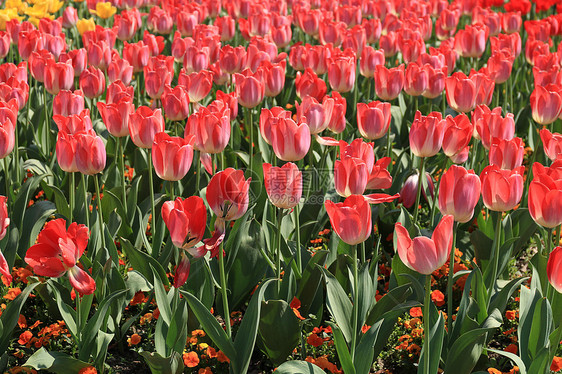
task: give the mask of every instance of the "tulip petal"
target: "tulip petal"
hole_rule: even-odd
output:
[[[96,285],[94,279],[85,271],[77,266],[71,267],[68,272],[69,278],[71,284],[80,294],[87,295],[92,294],[96,289]]]

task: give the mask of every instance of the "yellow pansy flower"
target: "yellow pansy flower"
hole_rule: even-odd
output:
[[[103,19],[107,19],[111,17],[115,14],[117,10],[115,6],[114,6],[109,2],[98,2],[96,5],[96,9],[91,11],[91,12],[95,14],[99,17]]]
[[[79,19],[76,24],[76,26],[80,35],[84,35],[82,34],[87,31],[91,31],[95,30],[95,26],[96,26],[94,21],[91,17],[90,19]]]

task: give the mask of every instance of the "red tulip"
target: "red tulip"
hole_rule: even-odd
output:
[[[194,257],[200,257],[205,254],[204,247],[193,248],[195,245],[201,241],[205,233],[207,218],[207,211],[203,199],[198,196],[192,196],[185,199],[178,197],[173,201],[167,201],[163,203],[161,214],[164,222],[169,231],[173,243],[176,247],[184,249]]]
[[[429,275],[445,264],[449,257],[452,245],[453,228],[454,218],[450,215],[446,215],[441,220],[433,232],[431,239],[425,236],[421,236],[411,239],[407,229],[400,223],[396,223],[394,234],[396,251],[404,264],[411,269],[416,271],[422,274]]]
[[[97,136],[93,130],[86,132],[82,132],[75,134],[76,144],[76,152],[75,156],[76,166],[81,173],[88,175],[93,175],[102,172],[106,164],[106,153],[105,146],[100,136]]]
[[[160,99],[166,85],[170,85],[174,75],[174,60],[172,56],[156,56],[151,58],[150,57],[148,64],[144,67],[145,87],[147,95],[153,99]]]
[[[146,106],[141,106],[136,109],[136,111],[130,114],[128,123],[129,133],[134,144],[142,148],[151,148],[153,144],[155,135],[160,132],[164,132],[165,126],[163,117],[161,113],[161,109],[157,109],[153,110]]]
[[[185,139],[178,137],[172,137],[164,132],[155,135],[152,151],[152,157],[154,168],[156,173],[161,179],[171,181],[177,181],[182,179],[187,173],[191,165],[193,157],[193,147],[194,137],[192,136]]]
[[[383,189],[390,188],[392,184],[392,178],[390,174],[387,169],[392,160],[390,157],[383,157],[374,164],[369,176],[367,183],[366,189]]]
[[[234,37],[235,33],[235,20],[229,16],[223,17],[216,17],[214,25],[219,28],[219,33],[221,37],[221,41],[230,41]]]
[[[45,82],[44,82],[46,90],[51,94],[55,95],[61,90],[71,90],[74,86],[74,71],[73,67],[69,63],[59,62],[57,63],[53,60],[49,60],[45,70]]]
[[[106,103],[108,104],[115,103],[119,101],[124,97],[130,98],[132,101],[134,97],[134,90],[133,86],[126,86],[122,81],[118,80],[109,85],[107,89],[106,98]]]
[[[357,124],[359,131],[364,138],[371,140],[379,139],[386,135],[391,121],[391,103],[376,101],[369,103],[357,103]]]
[[[134,106],[130,97],[123,97],[117,102],[109,104],[99,101],[97,103],[97,108],[108,131],[112,135],[116,137],[123,137],[129,134],[128,121],[129,123],[129,117],[134,111]]]
[[[28,84],[24,81],[19,80],[16,76],[11,76],[7,81],[3,82],[0,81],[0,100],[7,102],[13,99],[17,100],[17,106],[19,110],[23,109],[27,102],[29,97],[29,88]]]
[[[157,36],[151,33],[147,30],[144,30],[143,36],[143,40],[144,45],[148,46],[150,56],[154,57],[160,55],[163,51],[165,45],[163,36]]]
[[[459,30],[455,37],[455,49],[460,56],[464,57],[481,57],[486,48],[486,43],[488,36],[488,27],[482,24],[475,24],[471,25],[467,25],[464,30]]]
[[[553,161],[558,159],[562,159],[562,134],[556,133],[552,133],[546,129],[542,129],[540,132],[540,136],[543,143],[544,151],[547,156]]]
[[[210,58],[210,51],[208,47],[201,48],[195,45],[186,45],[186,51],[183,57],[183,67],[187,73],[198,72],[207,69],[211,63]]]
[[[45,41],[43,35],[43,33],[38,30],[25,31],[21,30],[17,37],[18,43],[17,41],[19,55],[23,60],[27,61],[33,51],[37,51],[44,48]],[[11,39],[16,39],[15,37]]]
[[[100,40],[96,41],[92,41],[88,44],[85,44],[86,48],[88,64],[92,67],[98,68],[104,71],[106,70],[111,60],[111,48],[108,42],[104,40]]]
[[[478,114],[473,115],[473,119],[477,133],[477,138],[481,138],[483,146],[487,149],[490,149],[491,143],[493,138],[497,138],[507,140],[509,140],[513,138],[515,131],[515,125],[514,118],[512,113],[507,113],[505,118],[501,116],[502,111],[500,107],[497,107],[492,110],[485,106],[478,106],[477,108]]]
[[[475,105],[479,105],[482,104],[486,105],[490,105],[492,98],[493,93],[495,86],[494,80],[489,77],[487,73],[485,73],[485,67],[479,71],[472,69],[470,73],[469,78],[474,82],[476,91],[475,101]]]
[[[390,101],[396,98],[402,90],[405,82],[404,65],[402,64],[395,68],[388,69],[382,65],[376,66],[374,78],[375,80],[375,87],[376,95],[383,100]]]
[[[148,64],[148,61],[150,56],[150,52],[149,48],[143,41],[139,41],[139,42],[131,44],[124,42],[123,51],[123,58],[127,60],[133,67],[134,73],[142,72],[144,67]]]
[[[62,170],[69,173],[78,172],[79,170],[76,164],[76,154],[77,140],[76,135],[62,131],[59,131],[57,136],[56,149],[57,162]]]
[[[410,146],[413,153],[419,157],[430,157],[436,155],[439,151],[442,145],[446,122],[442,117],[441,112],[433,112],[426,116],[422,116],[420,111],[417,111],[409,133]]]
[[[53,115],[59,115],[64,116],[77,115],[84,110],[84,96],[80,90],[72,91],[66,90],[62,90],[53,98]]]
[[[342,93],[348,92],[352,90],[355,84],[356,76],[356,63],[355,56],[341,55],[331,59],[328,68],[328,79],[332,90]]]
[[[221,70],[226,72],[230,74],[237,73],[243,71],[246,65],[246,61],[247,55],[246,50],[243,46],[233,47],[230,45],[225,45],[220,51],[219,58],[219,62]]]
[[[122,41],[127,41],[133,38],[139,27],[136,18],[132,13],[124,10],[121,14],[116,14],[113,18],[113,27],[112,27],[116,34],[117,38]]]
[[[462,113],[454,117],[447,115],[442,147],[444,154],[449,157],[453,157],[463,151],[469,144],[473,134],[473,125],[465,114]]]
[[[258,70],[256,73],[252,73],[248,68],[242,73],[238,73],[234,74],[234,78],[236,85],[236,92],[240,105],[247,108],[253,108],[259,104],[263,100],[265,93],[265,84],[262,70]]]
[[[67,29],[69,29],[76,25],[78,18],[77,9],[71,6],[66,6],[68,7],[65,7],[62,13],[62,26]]]
[[[479,200],[481,191],[481,182],[479,177],[472,170],[468,171],[461,166],[453,165],[442,175],[439,191],[439,210],[444,215],[452,215],[457,222],[465,223],[470,221],[473,216],[475,207]]]
[[[379,41],[379,48],[383,50],[386,58],[396,55],[397,51],[397,47],[396,32],[392,31],[390,31],[385,34],[381,35]]]
[[[133,67],[126,59],[122,59],[118,57],[114,56],[108,66],[107,70],[107,74],[108,82],[112,83],[118,80],[122,81],[123,83],[127,85],[131,83],[133,72]]]
[[[213,74],[207,70],[203,70],[199,72],[194,72],[186,75],[183,69],[180,72],[178,79],[178,85],[182,85],[187,88],[189,99],[190,102],[194,103],[199,102],[206,97],[209,93],[212,87],[213,81]]]
[[[546,125],[552,123],[558,119],[562,113],[562,95],[559,86],[552,84],[550,84],[544,87],[540,86],[536,86],[530,97],[531,108],[533,120],[539,124]]]
[[[504,49],[499,51],[493,52],[487,63],[487,68],[490,75],[497,85],[506,82],[509,78],[511,74],[514,61],[515,57],[511,50]]]
[[[89,274],[78,266],[78,262],[87,246],[89,235],[88,228],[84,225],[73,222],[67,230],[66,223],[64,219],[59,218],[48,222],[39,234],[35,245],[28,249],[25,258],[26,263],[29,264],[37,275],[58,278],[68,272],[70,283],[79,293],[88,295],[93,293],[96,288],[95,282]]]
[[[304,73],[297,72],[296,77],[294,82],[297,95],[301,99],[309,95],[315,98],[316,100],[321,101],[325,95],[327,91],[327,87],[325,82],[316,75],[311,68],[306,68]]]
[[[28,63],[30,72],[33,78],[39,82],[44,82],[46,66],[47,66],[49,59],[55,61],[54,57],[48,50],[40,49],[42,50],[32,52],[29,58]]]
[[[549,281],[554,288],[560,293],[562,293],[562,247],[558,246],[549,254],[549,258],[547,264],[547,276]]]
[[[261,110],[259,122],[260,129],[260,133],[262,137],[266,143],[271,145],[272,131],[272,127],[277,125],[278,121],[282,118],[291,118],[291,112],[287,111],[280,107],[272,107],[271,109],[263,108]]]
[[[90,115],[90,111],[87,109],[83,109],[79,114],[75,114],[68,116],[54,115],[53,119],[57,125],[59,132],[63,132],[71,134],[75,134],[79,132],[89,131],[93,129],[91,120]]]
[[[507,12],[505,13],[500,13],[501,27],[504,32],[508,34],[518,33],[521,27],[522,21],[521,12]]]
[[[297,117],[301,122],[305,122],[310,128],[310,133],[314,135],[319,133],[328,127],[328,121],[332,113],[334,102],[332,101],[324,101],[321,105],[317,100],[310,96],[306,96],[300,105],[296,103],[297,111]]]
[[[174,25],[174,21],[171,15],[165,10],[154,5],[150,10],[147,20],[147,25],[150,30],[156,33],[161,34],[170,34]]]
[[[291,118],[283,118],[274,126],[272,126],[271,137],[271,142],[275,155],[280,159],[284,161],[297,161],[302,159],[308,152],[311,142],[310,129],[306,123],[301,123],[297,125]]]
[[[366,163],[362,159],[348,156],[340,160],[336,160],[334,164],[334,179],[336,191],[340,196],[347,197],[351,195],[362,195],[365,191],[369,176]]]
[[[562,163],[557,161],[550,167],[545,167],[539,163],[533,164],[533,179],[529,186],[529,198],[528,202],[529,212],[532,218],[540,225],[549,228],[554,228],[562,223],[562,179],[560,174]]]
[[[385,61],[384,50],[376,50],[370,46],[366,46],[363,50],[361,56],[359,65],[360,67],[360,74],[364,76],[364,77],[373,78],[377,65],[384,65]]]
[[[263,76],[265,87],[265,97],[275,97],[280,94],[284,87],[285,82],[286,66],[286,60],[281,61],[281,62],[274,64],[268,61],[263,61],[260,66],[263,70],[264,78]]]
[[[101,70],[94,67],[90,67],[81,72],[79,82],[80,88],[84,94],[84,96],[91,99],[96,98],[102,95],[105,90],[105,75]]]
[[[15,143],[15,125],[8,117],[6,119],[0,122],[0,159],[2,159],[9,155],[13,150]]]
[[[267,194],[271,203],[278,208],[287,209],[292,209],[300,202],[302,195],[302,173],[294,163],[289,162],[280,167],[274,167],[270,164],[266,163],[263,164],[264,182]]]
[[[445,85],[447,102],[450,107],[458,112],[468,113],[475,108],[477,89],[474,81],[461,72],[456,72],[449,77],[445,78]]]
[[[329,217],[333,229],[344,242],[350,245],[355,245],[364,242],[370,236],[372,227],[371,210],[370,205],[362,195],[351,195],[345,199],[343,203],[335,203],[329,200],[325,201],[325,207]]]
[[[328,129],[333,132],[338,134],[344,132],[346,125],[346,119],[345,117],[347,105],[346,99],[337,92],[333,91],[331,96],[325,96],[322,102],[323,107],[333,107],[331,111],[331,115],[327,113],[326,121],[328,122]],[[333,102],[333,104],[327,102],[329,101]]]
[[[416,63],[412,62],[407,65],[405,72],[405,77],[404,90],[408,95],[413,96],[419,96],[423,94],[427,89],[429,85],[429,75],[428,71]]]
[[[480,176],[482,187],[482,194],[484,205],[490,210],[502,212],[508,211],[516,207],[519,203],[521,199],[523,190],[523,177],[524,167],[521,166],[513,170],[502,170],[498,165],[490,165],[483,170]]]
[[[207,187],[206,194],[207,201],[209,205],[218,218],[227,221],[238,219],[244,215],[248,207],[249,201],[249,186],[252,178],[245,180],[243,171],[230,168],[219,172],[212,177]]]
[[[0,196],[0,240],[4,238],[7,232],[7,229],[10,223],[10,218],[8,217],[7,204],[7,197],[4,196]],[[12,282],[12,278],[10,270],[6,260],[1,251],[0,254],[0,273],[6,278],[8,282]]]
[[[524,144],[521,138],[517,137],[510,140],[501,139],[497,138],[493,138],[491,148],[490,146],[489,159],[490,165],[497,165],[502,169],[507,169],[512,170],[522,165],[524,154]]]
[[[439,67],[435,68],[429,64],[426,64],[422,66],[424,71],[428,77],[428,84],[425,90],[422,94],[422,96],[428,98],[433,99],[441,95],[445,87],[445,80],[447,76],[447,66]]]
[[[172,89],[168,84],[164,89],[163,93],[161,97],[162,105],[166,118],[171,121],[183,121],[188,117],[189,113],[189,99],[187,89],[183,86],[177,86]]]
[[[59,62],[63,62],[70,63],[74,70],[74,76],[77,78],[86,67],[87,63],[87,53],[85,48],[71,50],[66,53],[62,53],[59,57]]]
[[[225,148],[230,138],[231,129],[229,108],[225,106],[222,110],[214,110],[210,105],[208,108],[202,107],[195,113],[188,118],[184,133],[186,138],[190,135],[194,135],[195,139],[194,148],[202,152],[214,154],[222,152]]]

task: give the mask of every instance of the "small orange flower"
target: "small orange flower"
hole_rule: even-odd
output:
[[[79,374],[97,374],[97,370],[92,366],[89,366],[82,369],[77,373]]]
[[[421,307],[412,307],[409,312],[410,316],[415,317],[422,317],[423,315]]]
[[[209,358],[216,358],[217,356],[217,351],[212,347],[207,347],[207,349],[206,353]]]
[[[517,355],[518,349],[517,345],[513,344],[509,344],[504,350],[506,352],[512,353]]]
[[[129,346],[133,346],[139,344],[141,340],[141,336],[135,333],[127,340]]]
[[[562,357],[555,356],[552,362],[550,369],[553,372],[558,372],[562,370]]]
[[[217,360],[221,363],[229,363],[230,361],[228,357],[221,351],[220,350],[217,354]]]
[[[213,374],[213,373],[209,367],[205,367],[207,368],[203,368],[199,369],[198,374]]]
[[[20,345],[24,345],[28,344],[33,336],[33,335],[30,331],[26,331],[21,334],[18,340],[18,342]]]
[[[290,303],[290,308],[291,306],[293,313],[294,311],[295,316],[301,320],[305,320],[304,316],[303,318],[302,316],[298,310],[301,306],[301,304],[300,300],[296,297],[294,297]]]
[[[442,306],[445,304],[444,294],[439,290],[433,290],[431,294],[431,298],[437,307],[441,307]]]
[[[185,366],[186,366],[190,368],[198,366],[198,365],[200,361],[198,356],[196,352],[192,351],[188,352],[184,352],[183,355],[183,359]]]
[[[515,320],[517,318],[518,312],[513,310],[507,310],[505,314],[507,319],[510,320]]]
[[[489,374],[502,374],[502,372],[494,368],[488,368],[488,370],[487,370]]]
[[[316,334],[313,333],[309,335],[307,339],[307,343],[315,347],[317,347],[321,346],[324,342],[324,340]]]
[[[4,297],[5,299],[9,300],[13,300],[22,292],[21,289],[16,287],[17,288],[10,288]]]
[[[22,329],[26,328],[27,326],[27,322],[25,316],[22,314],[20,314],[18,320],[18,327]]]

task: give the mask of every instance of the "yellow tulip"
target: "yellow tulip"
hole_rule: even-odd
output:
[[[48,3],[48,11],[53,14],[60,10],[63,5],[64,5],[64,1],[56,0],[49,0]]]
[[[94,31],[96,26],[94,21],[91,17],[90,19],[79,19],[76,24],[76,26],[80,35],[83,35],[84,32],[89,31]]]
[[[23,21],[23,17],[19,16],[16,8],[11,8],[7,9],[0,9],[0,30],[5,32],[6,28],[6,23],[11,20],[14,19],[18,19],[19,21]]]
[[[28,6],[28,4],[20,0],[6,0],[5,7],[7,9],[13,8],[17,10],[18,13],[23,13]]]
[[[91,11],[99,17],[103,19],[107,19],[111,17],[115,14],[117,10],[115,6],[108,2],[98,2],[96,5],[96,9]]]

